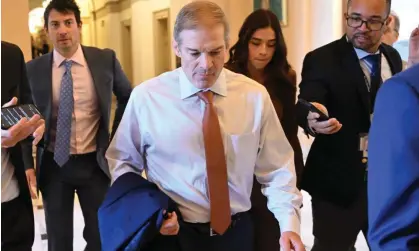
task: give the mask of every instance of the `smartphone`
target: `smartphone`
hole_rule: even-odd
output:
[[[4,131],[8,129],[17,123],[23,118],[27,118],[28,119],[32,118],[35,114],[41,115],[39,111],[35,105],[31,104],[27,104],[23,105],[19,105],[1,108],[1,127]]]
[[[299,103],[301,104],[305,107],[310,111],[314,113],[317,113],[321,116],[316,120],[321,121],[325,121],[329,120],[329,117],[324,113],[314,106],[314,105],[307,101],[303,99],[298,99]]]

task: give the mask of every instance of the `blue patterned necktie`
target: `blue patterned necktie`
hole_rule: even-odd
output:
[[[62,167],[68,161],[70,153],[71,126],[73,110],[74,110],[73,85],[73,81],[71,73],[71,69],[73,61],[69,60],[65,60],[61,65],[65,64],[65,72],[62,78],[60,92],[59,106],[58,109],[57,126],[55,144],[54,155],[54,159],[59,166]]]
[[[375,102],[376,95],[382,83],[381,74],[381,54],[376,54],[372,55],[369,55],[363,58],[365,59],[371,67],[370,80],[370,84],[371,112],[373,112],[373,110]]]

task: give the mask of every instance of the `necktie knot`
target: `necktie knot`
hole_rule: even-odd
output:
[[[369,55],[363,58],[371,67],[371,71],[372,75],[376,75],[375,74],[379,67],[381,56],[381,54],[372,54],[374,55]]]
[[[65,67],[66,72],[69,72],[71,69],[73,62],[72,60],[67,60],[63,61],[62,65],[66,66]]]
[[[364,59],[370,63],[373,64],[378,64],[380,56],[380,54],[372,54],[370,55],[369,55],[363,58]]]
[[[213,96],[214,96],[212,91],[206,91],[204,92],[200,92],[198,93],[198,97],[202,100],[207,104],[212,104],[213,102]]]

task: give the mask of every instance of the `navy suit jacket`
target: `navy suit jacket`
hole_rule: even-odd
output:
[[[174,207],[174,202],[158,188],[155,184],[148,181],[138,174],[132,173],[126,173],[118,178],[109,189],[104,201],[98,211],[99,227],[103,251],[127,250],[131,251],[138,250],[163,250],[156,248],[156,240],[160,246],[164,242],[165,246],[164,250],[176,250],[177,238],[164,237],[159,234],[159,230],[163,221],[163,210],[173,211]]]
[[[375,108],[375,112],[369,138],[369,167],[368,184],[369,230],[368,239],[372,251],[386,251],[399,250],[408,251],[419,250],[419,64],[392,78],[384,83],[378,94]]]

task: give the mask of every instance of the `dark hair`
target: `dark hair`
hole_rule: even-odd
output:
[[[289,87],[296,88],[289,78],[291,67],[287,60],[287,50],[280,23],[276,15],[271,10],[259,9],[249,15],[244,22],[239,32],[239,38],[237,42],[229,51],[230,56],[226,66],[230,70],[249,76],[248,69],[248,60],[249,52],[248,50],[249,42],[256,30],[266,28],[272,28],[275,34],[276,42],[275,47],[275,51],[271,60],[265,68],[264,71],[266,81],[263,83],[271,94],[278,94],[283,87]]]
[[[384,0],[386,1],[387,9],[387,18],[390,14],[391,8],[391,0]],[[349,7],[352,1],[353,0],[348,0],[347,5],[347,10],[349,10]]]
[[[81,25],[81,19],[80,10],[75,0],[52,0],[48,5],[45,10],[44,15],[44,26],[47,30],[48,26],[48,21],[50,12],[54,9],[55,10],[61,13],[66,14],[73,13],[75,17],[77,24],[77,25]]]

